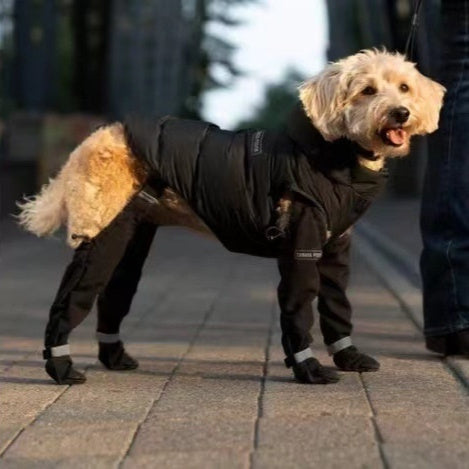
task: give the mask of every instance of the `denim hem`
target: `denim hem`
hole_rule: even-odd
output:
[[[461,321],[453,325],[449,325],[443,326],[438,327],[424,328],[424,335],[427,337],[445,335],[461,331],[465,329],[469,329],[469,320],[465,321]],[[463,312],[467,315],[468,313],[467,311]]]

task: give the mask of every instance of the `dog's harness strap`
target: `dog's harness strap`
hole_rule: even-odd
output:
[[[329,355],[332,355],[350,346],[352,346],[352,341],[350,336],[347,336],[327,346],[327,348]]]

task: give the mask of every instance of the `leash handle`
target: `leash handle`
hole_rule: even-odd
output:
[[[407,39],[404,52],[405,56],[409,59],[411,59],[413,55],[414,47],[414,42],[416,34],[419,24],[418,20],[420,11],[423,1],[424,0],[417,0],[415,6],[414,11],[412,16],[410,30]]]

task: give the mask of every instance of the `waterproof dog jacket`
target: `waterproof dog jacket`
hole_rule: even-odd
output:
[[[271,240],[266,236],[266,229],[275,224],[277,216],[275,208],[282,195],[289,191],[295,193],[312,208],[314,223],[305,233],[309,247],[320,251],[329,238],[339,235],[352,225],[367,208],[384,183],[383,175],[358,165],[353,145],[345,139],[331,143],[324,140],[299,105],[292,114],[283,133],[261,130],[225,131],[210,123],[168,117],[147,121],[131,117],[125,121],[126,138],[135,156],[143,161],[150,172],[151,179],[174,189],[185,199],[228,250],[266,257],[278,257],[283,244],[281,239]]]

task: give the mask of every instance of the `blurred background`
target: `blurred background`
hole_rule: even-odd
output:
[[[171,113],[184,117],[205,119],[231,129],[256,126],[274,128],[280,127],[296,98],[296,88],[303,79],[318,72],[327,62],[354,53],[363,48],[385,46],[390,49],[403,51],[408,33],[413,6],[413,0],[47,0],[0,0],[0,173],[1,195],[0,216],[4,218],[15,210],[14,202],[24,194],[30,194],[57,171],[71,149],[100,123],[121,118],[128,113],[159,114]],[[438,0],[426,0],[422,10],[413,58],[424,73],[436,78],[438,50]],[[388,196],[417,199],[420,193],[427,149],[423,138],[414,147],[414,156],[392,166]]]

